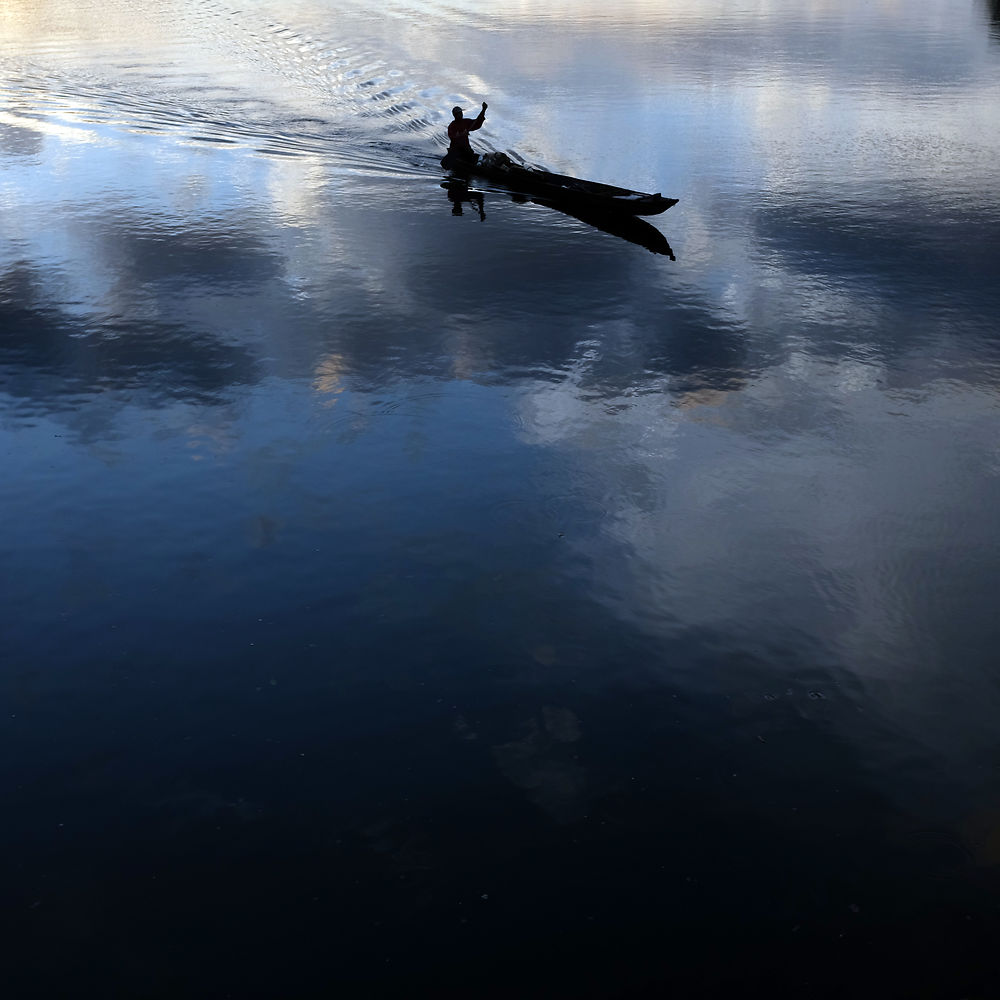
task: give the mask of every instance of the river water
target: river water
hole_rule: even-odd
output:
[[[673,0],[419,0],[381,5],[313,0],[5,0],[0,11],[0,691],[6,988],[12,996],[995,997],[1000,869],[1000,623],[996,611],[1000,540],[1000,14],[986,0]],[[489,186],[465,202],[443,187],[438,161],[452,104],[471,111],[491,105],[475,144],[564,172],[680,199],[655,220],[661,252]]]

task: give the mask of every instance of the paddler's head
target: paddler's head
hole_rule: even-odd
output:
[[[461,107],[457,106],[453,108],[453,115],[455,120],[461,120],[463,117],[463,111]]]

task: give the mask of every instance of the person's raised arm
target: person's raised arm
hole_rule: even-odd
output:
[[[482,109],[480,113],[469,125],[469,132],[481,128],[485,120],[485,114],[488,106],[486,102],[482,102]]]

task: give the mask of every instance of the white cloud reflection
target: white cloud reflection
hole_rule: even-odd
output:
[[[674,389],[670,375],[657,374],[610,415],[606,400],[586,389],[591,333],[579,331],[577,352],[562,383],[540,385],[520,403],[527,441],[581,453],[615,443],[651,481],[697,437],[724,432],[732,415],[768,412],[767,425],[780,425],[791,387],[821,383],[831,414],[844,421],[843,393],[876,401],[885,363],[874,356],[818,363],[810,353],[824,328],[849,347],[851,336],[907,317],[905,306],[886,304],[876,276],[816,266],[800,236],[833,221],[864,250],[866,213],[893,191],[996,213],[1000,88],[995,59],[964,4],[798,3],[784,1],[738,5],[694,3],[525,3],[394,6],[385,22],[367,15],[369,37],[340,40],[353,51],[385,49],[386,63],[405,62],[406,85],[441,100],[455,88],[492,101],[487,140],[500,147],[521,141],[539,157],[596,176],[662,189],[683,199],[662,223],[679,253],[680,275],[643,272],[657,295],[694,297],[716,325],[742,331],[752,352],[768,342],[803,343],[745,386]],[[136,309],[136,287],[122,283],[120,250],[95,240],[86,212],[137,214],[166,240],[197,223],[217,234],[248,236],[270,270],[232,300],[193,296],[171,307],[190,322],[230,308],[267,331],[269,356],[295,356],[264,280],[277,282],[307,309],[378,317],[402,329],[440,296],[416,262],[456,258],[427,244],[420,191],[402,185],[403,212],[373,214],[370,209],[389,188],[356,183],[331,159],[301,148],[294,158],[260,156],[243,147],[212,149],[60,119],[67,110],[45,100],[46,115],[4,112],[2,122],[36,131],[57,145],[42,154],[43,167],[4,167],[5,190],[19,209],[5,220],[25,257],[50,263],[51,298],[75,301],[82,310],[124,315]],[[246,87],[254,69],[292,81],[280,94],[325,114],[312,64],[337,40],[327,6],[298,2],[282,13],[291,32],[312,39],[299,59],[261,35],[240,48],[263,8],[233,20],[223,47]],[[62,17],[60,44],[43,53],[33,4],[5,6],[6,44],[58,62],[105,59],[99,52],[69,54],[68,38],[91,39],[104,19]],[[495,358],[485,336],[495,318],[440,308],[437,313],[459,377],[468,377]],[[622,541],[638,553],[665,546],[657,565],[689,565],[684,539],[657,535],[657,518],[627,505],[615,517]],[[712,510],[733,502],[713,473],[704,480],[662,483],[664,499],[685,495],[683,510]],[[139,44],[170,48],[172,23],[157,10]],[[173,49],[190,62],[191,79],[205,70],[203,48]],[[433,119],[447,110],[411,93],[419,115]],[[116,205],[108,190],[126,177],[131,206]],[[880,51],[879,39],[896,30],[914,43]],[[773,214],[785,228],[761,241],[761,218]],[[56,203],[66,216],[59,228],[41,224]],[[115,45],[124,45],[136,18],[118,23]],[[832,202],[836,213],[803,221],[804,213]],[[243,135],[214,117],[215,138]],[[81,159],[70,148],[80,140],[99,146]],[[415,133],[414,144],[427,143],[438,125]],[[616,336],[608,323],[597,326],[596,341]],[[102,108],[99,94],[83,109],[91,116]],[[372,135],[393,117],[376,114]],[[567,29],[554,34],[537,28],[556,22]],[[682,618],[710,614],[691,605]],[[182,97],[167,93],[179,115]],[[338,379],[351,368],[338,360]],[[347,110],[366,106],[353,96]],[[697,601],[696,585],[682,601]]]
[[[564,471],[559,488],[569,496],[600,497],[605,515],[565,535],[575,566],[587,566],[592,595],[622,620],[666,641],[689,633],[724,636],[727,647],[766,654],[775,670],[783,660],[764,650],[794,650],[785,663],[786,675],[754,676],[751,700],[811,674],[865,689],[869,711],[917,745],[960,763],[992,730],[997,698],[991,680],[966,663],[962,699],[966,728],[960,733],[942,717],[939,700],[954,667],[953,622],[987,610],[995,555],[993,517],[1000,495],[995,439],[996,385],[981,389],[943,380],[914,390],[885,384],[925,365],[920,357],[896,359],[892,375],[878,362],[850,357],[826,360],[797,351],[734,391],[684,392],[664,377],[654,393],[607,396],[598,403],[586,384],[586,369],[599,362],[591,347],[581,347],[580,361],[559,384],[540,383],[522,393],[518,410],[525,441],[553,451],[553,466]],[[987,616],[967,639],[969,652],[989,648]],[[720,677],[684,680],[714,689]]]

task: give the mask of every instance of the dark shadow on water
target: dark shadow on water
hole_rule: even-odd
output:
[[[666,256],[673,262],[676,258],[667,240],[659,230],[645,220],[618,212],[579,209],[566,204],[540,198],[531,198],[518,194],[510,194],[510,200],[519,204],[532,203],[554,210],[584,223],[589,226],[644,248],[655,254]],[[453,215],[463,215],[462,203],[470,203],[476,207],[481,220],[485,219],[485,197],[483,192],[470,188],[468,181],[457,177],[442,182],[452,206]]]
[[[86,412],[108,415],[124,405],[163,406],[178,400],[209,405],[225,401],[233,387],[258,382],[262,367],[252,349],[236,341],[233,324],[226,314],[204,308],[193,320],[189,307],[207,293],[231,297],[255,292],[280,275],[282,263],[250,231],[229,220],[186,230],[110,205],[102,216],[69,216],[64,227],[79,246],[80,266],[66,287],[87,289],[86,298],[65,294],[53,267],[43,260],[16,259],[0,271],[0,391],[12,399],[15,414],[72,414],[72,422],[80,424],[82,399],[95,403]],[[92,268],[98,265],[116,276],[107,289],[89,281],[88,257]],[[85,436],[97,429],[76,429]]]
[[[903,198],[860,213],[804,198],[791,198],[757,209],[753,221],[755,242],[773,257],[793,281],[813,282],[820,261],[828,282],[836,281],[849,295],[858,314],[853,323],[815,322],[810,351],[815,355],[838,356],[853,350],[876,350],[884,359],[909,356],[920,339],[930,338],[954,348],[960,344],[962,356],[975,359],[963,377],[978,384],[995,385],[1000,346],[997,341],[995,317],[1000,304],[1000,289],[992,278],[996,253],[997,206],[986,200],[974,208],[950,211],[946,227],[920,204]],[[886,309],[894,311],[899,319],[892,323],[883,322]],[[878,314],[870,307],[878,302]]]
[[[256,382],[260,376],[258,362],[247,349],[178,323],[111,316],[100,321],[74,315],[47,302],[41,273],[24,261],[0,275],[0,389],[14,400],[25,401],[33,409],[52,413],[75,410],[81,398],[103,396],[109,392],[139,393],[145,404],[155,406],[179,399],[202,404],[215,403],[232,386]]]
[[[42,151],[44,144],[44,138],[41,133],[29,129],[4,123],[0,125],[0,156],[8,157],[21,156],[36,156]]]
[[[989,17],[989,28],[991,37],[996,41],[1000,41],[1000,0],[986,0],[986,4]]]
[[[423,624],[364,632],[339,652],[336,690],[326,687],[329,649],[306,654],[264,698],[248,687],[218,699],[211,676],[246,659],[234,644],[182,691],[150,699],[138,687],[112,689],[123,731],[107,732],[76,704],[56,706],[60,742],[32,730],[23,737],[38,747],[29,781],[7,783],[8,835],[20,861],[7,887],[19,917],[10,934],[15,995],[62,996],[73,978],[88,996],[329,996],[337,987],[348,996],[538,997],[791,997],[984,996],[998,920],[991,889],[953,841],[913,838],[911,824],[874,783],[865,752],[882,739],[876,723],[854,711],[858,693],[835,684],[836,673],[817,665],[808,680],[760,683],[772,666],[723,635],[696,629],[665,642],[625,629],[594,605],[584,619],[568,591],[532,615],[539,593],[512,598],[528,631],[484,637],[474,615],[436,638]],[[314,626],[297,615],[282,623],[281,645]],[[510,599],[500,583],[479,597]],[[798,662],[803,649],[771,650]],[[811,698],[810,684],[820,684],[829,696]]]

